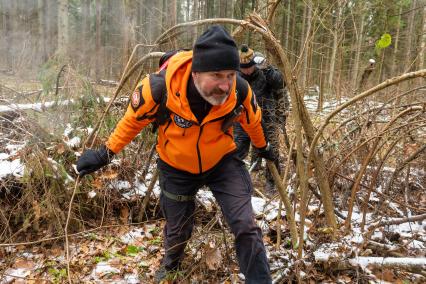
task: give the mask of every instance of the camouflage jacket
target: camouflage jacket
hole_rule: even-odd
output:
[[[260,69],[256,67],[255,71],[249,76],[241,74],[242,77],[247,80],[255,94],[258,103],[262,110],[262,120],[267,123],[275,122],[276,123],[283,123],[285,120],[285,114],[289,108],[289,101],[282,74],[279,70],[269,65],[266,68]]]

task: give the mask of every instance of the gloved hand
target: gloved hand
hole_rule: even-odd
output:
[[[110,163],[114,155],[115,154],[104,145],[99,148],[99,150],[95,150],[89,149],[83,152],[83,153],[77,162],[77,171],[79,172],[79,176],[82,177],[87,174],[91,173],[97,170]]]
[[[275,161],[277,158],[275,154],[273,153],[272,148],[268,142],[266,146],[262,148],[258,148],[258,155],[262,158],[264,158],[271,161]]]

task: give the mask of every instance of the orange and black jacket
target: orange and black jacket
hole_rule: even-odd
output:
[[[119,122],[116,128],[107,141],[106,145],[112,152],[117,153],[126,145],[147,125],[153,121],[161,103],[164,93],[167,92],[167,100],[166,104],[170,118],[166,123],[159,126],[156,149],[161,159],[174,168],[195,174],[202,173],[214,167],[226,154],[235,151],[236,147],[233,137],[232,127],[224,132],[221,127],[227,115],[233,111],[237,104],[237,92],[246,92],[246,98],[242,101],[243,112],[236,118],[250,137],[255,147],[261,148],[266,146],[266,140],[261,125],[261,111],[257,104],[255,97],[246,81],[238,76],[234,83],[230,94],[224,104],[217,106],[212,106],[207,116],[199,123],[190,108],[186,94],[188,81],[191,75],[192,59],[192,51],[184,51],[171,57],[166,71],[148,75],[138,85],[131,97],[131,101],[124,116]]]

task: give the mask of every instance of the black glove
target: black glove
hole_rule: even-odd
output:
[[[262,148],[258,148],[258,155],[262,158],[272,161],[275,161],[277,158],[275,154],[273,153],[272,148],[268,142],[266,146]]]
[[[98,150],[89,149],[85,151],[77,161],[77,171],[79,172],[79,176],[82,177],[87,174],[91,173],[97,170],[110,163],[114,155],[115,154],[104,145]]]

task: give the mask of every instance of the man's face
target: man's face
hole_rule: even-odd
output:
[[[229,95],[235,79],[236,77],[236,71],[232,70],[222,70],[224,71],[201,72],[192,72],[194,83],[201,96],[208,102],[213,105],[222,105],[226,100]]]
[[[252,74],[253,73],[255,69],[255,65],[252,66],[247,68],[240,68],[241,73],[243,73],[243,74],[248,76]]]

